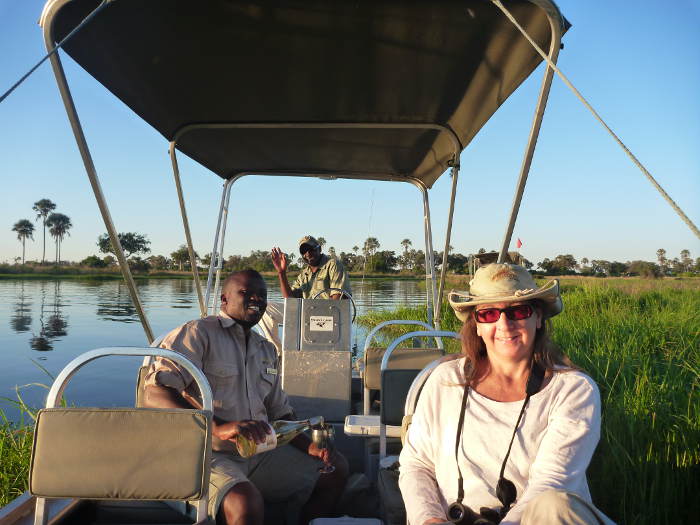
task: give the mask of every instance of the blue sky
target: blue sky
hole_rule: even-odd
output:
[[[559,66],[698,227],[700,224],[700,4],[699,0],[654,1],[594,0],[559,0],[558,5],[573,26],[565,36]],[[533,262],[571,252],[577,259],[654,260],[657,248],[665,248],[671,258],[688,248],[694,258],[700,256],[700,242],[560,80],[555,80],[515,233],[523,241],[522,253]],[[422,249],[422,212],[419,194],[412,186],[388,183],[307,179],[247,177],[234,186],[225,252],[243,254],[279,244],[285,251],[294,251],[297,238],[307,233],[324,236],[338,251],[347,251],[370,235],[379,238],[383,249],[401,250],[400,241],[406,237]],[[0,263],[21,255],[21,246],[11,228],[18,219],[35,219],[31,207],[40,198],[50,198],[75,224],[62,249],[64,259],[78,260],[97,251],[96,239],[104,230],[48,61],[0,106]],[[185,241],[164,138],[138,119],[93,79],[64,56],[66,72],[117,230],[147,234],[154,254],[168,254]],[[542,74],[541,67],[504,105],[462,155],[452,245],[462,254],[500,247]],[[37,22],[44,2],[31,0],[0,0],[0,92],[6,89],[45,53]],[[182,177],[196,250],[201,254],[211,251],[222,180],[180,155]],[[430,192],[435,248],[443,245],[450,186],[449,176],[443,176]],[[41,259],[41,229],[27,245],[27,259]],[[47,257],[53,256],[53,242],[48,240]]]

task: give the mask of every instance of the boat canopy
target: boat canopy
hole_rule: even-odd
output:
[[[542,58],[490,0],[358,1],[113,0],[64,44],[63,49],[76,62],[181,151],[226,180],[241,173],[296,174],[388,180],[414,179],[428,188],[449,168],[487,120],[540,63]],[[505,6],[544,50],[569,27],[555,5],[547,0],[504,0]],[[52,41],[58,43],[101,3],[97,0],[52,0],[45,7],[41,24],[50,26]]]

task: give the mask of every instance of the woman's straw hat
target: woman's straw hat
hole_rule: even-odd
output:
[[[558,280],[551,280],[539,288],[529,272],[522,266],[504,263],[493,263],[479,268],[470,282],[470,292],[451,291],[448,296],[448,300],[456,315],[461,321],[465,321],[471,309],[480,304],[507,302],[516,302],[538,299],[544,304],[544,318],[553,317],[562,311],[563,305],[560,295]]]

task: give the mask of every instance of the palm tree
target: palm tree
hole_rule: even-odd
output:
[[[365,260],[370,259],[370,271],[372,268],[371,258],[380,246],[378,239],[373,237],[368,237],[364,243],[363,248],[363,252],[365,256]]]
[[[406,238],[405,238],[400,243],[404,249],[403,263],[402,265],[405,270],[408,266],[409,262],[409,249],[412,245],[412,241],[410,239]]]
[[[662,248],[659,248],[656,253],[659,265],[661,269],[662,275],[665,275],[666,273],[667,268],[668,264],[668,260],[666,256],[666,250]]]
[[[72,226],[70,218],[64,214],[58,213],[51,213],[47,219],[46,223],[49,228],[50,235],[56,240],[56,264],[60,264],[61,253],[60,251],[63,238],[67,235],[69,235],[68,231]]]
[[[22,263],[24,266],[25,260],[25,247],[26,239],[29,238],[33,240],[33,236],[34,226],[30,221],[26,219],[22,219],[15,223],[11,231],[17,232],[17,237],[22,243],[23,252],[22,255]]]
[[[36,202],[35,202],[32,209],[37,213],[36,220],[42,217],[43,221],[43,241],[42,264],[44,264],[45,260],[45,236],[47,223],[47,219],[50,213],[56,208],[56,204],[48,199],[42,199]]]

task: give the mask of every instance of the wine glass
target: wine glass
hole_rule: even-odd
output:
[[[312,430],[312,439],[318,448],[328,450],[330,454],[334,451],[334,429],[332,425],[324,424]],[[318,472],[322,474],[328,474],[335,471],[335,466],[330,463],[324,462],[323,466],[318,468]]]

